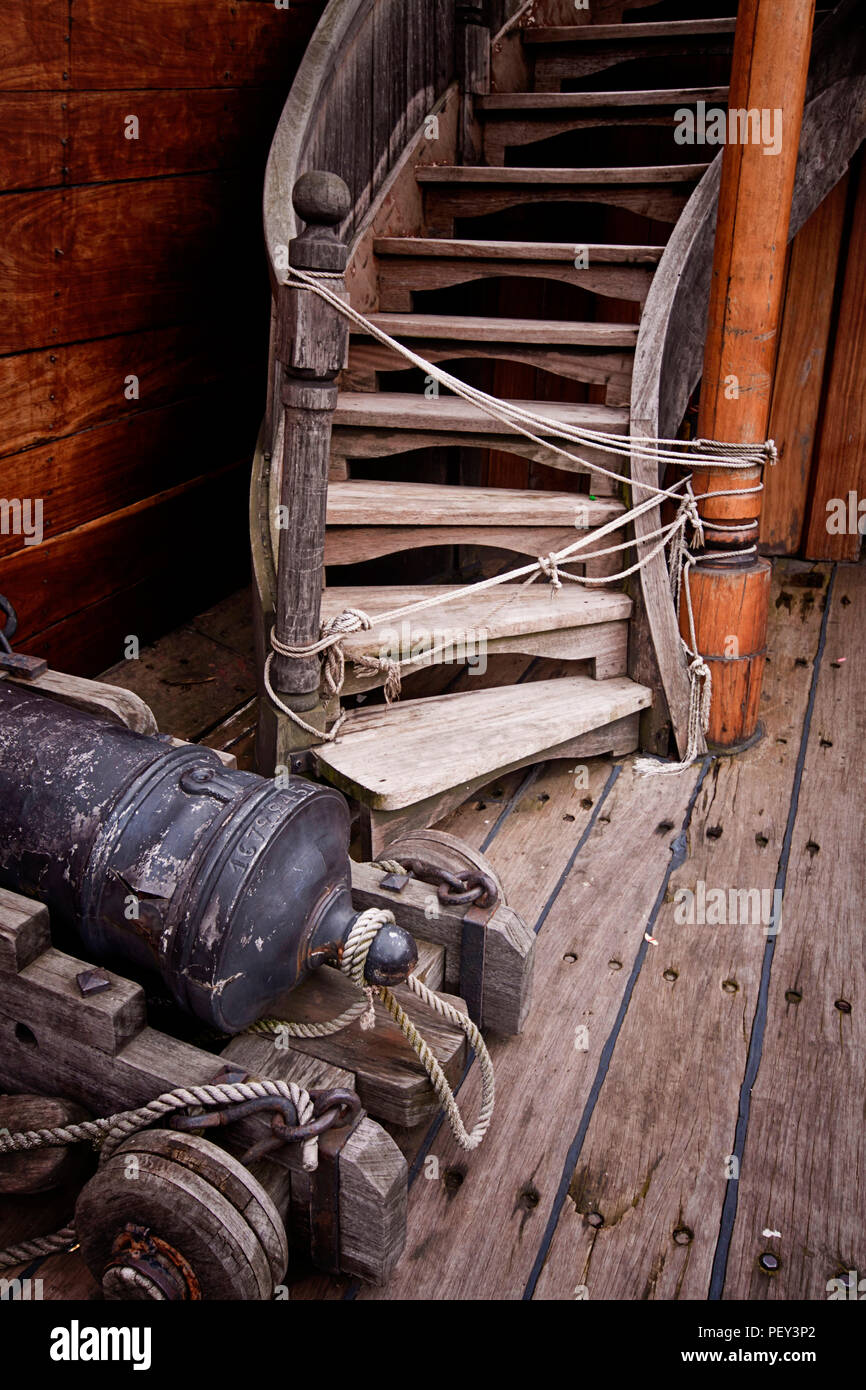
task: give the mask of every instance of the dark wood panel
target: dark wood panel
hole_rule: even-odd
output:
[[[235,383],[240,366],[236,320],[225,324],[203,325],[198,323],[103,339],[0,358],[0,457],[122,417],[128,417],[204,391],[223,379]],[[250,349],[243,352],[243,374],[263,381],[267,343],[254,314],[250,327]],[[134,390],[134,383],[126,384],[131,374],[138,378],[138,398],[126,399],[126,390]]]
[[[244,462],[102,518],[41,547],[18,553],[0,565],[0,584],[19,612],[20,635],[15,644],[21,651],[44,655],[52,667],[78,674],[93,674],[122,658],[124,637],[135,633],[143,645],[194,612],[245,582],[248,565],[245,546],[220,550],[214,540],[225,530],[225,518],[243,516],[248,485],[248,467]]]
[[[72,93],[69,100],[68,183],[96,182],[230,168],[259,161],[262,177],[268,146],[286,94],[281,87],[224,90],[158,91],[138,90],[119,93]],[[129,117],[137,118],[138,139],[126,137],[135,128]]]
[[[243,380],[234,386],[230,396],[222,387],[203,396],[113,422],[6,458],[3,463],[3,497],[42,500],[43,532],[46,541],[159,491],[186,481],[220,465],[252,453],[257,423],[257,400],[261,382]],[[23,547],[20,535],[0,535],[0,555],[10,555]],[[42,554],[47,549],[45,544],[26,547],[32,554]]]
[[[68,35],[68,6],[58,0],[0,0],[0,90],[62,88],[69,54]]]
[[[6,289],[7,312],[0,335],[0,352],[7,353],[153,327],[203,313],[216,316],[246,300],[258,274],[264,296],[266,283],[260,241],[260,220],[255,179],[239,173],[192,175],[178,178],[10,195],[0,199],[0,269]]]
[[[291,0],[288,9],[277,9],[272,0],[158,0],[126,0],[120,5],[105,4],[105,0],[75,0],[71,64],[71,87],[79,89],[109,89],[139,87],[175,87],[232,86],[278,81],[285,91],[305,45],[324,6],[323,0]]]
[[[65,153],[62,142],[65,132],[64,96],[61,92],[41,93],[4,93],[0,94],[0,191],[51,186],[62,183]]]
[[[801,229],[791,245],[768,432],[779,450],[779,465],[765,468],[760,537],[762,548],[766,553],[794,555],[799,551],[808,503],[807,495],[824,378],[845,214],[848,180],[845,176]]]
[[[812,559],[857,560],[861,539],[855,515],[857,504],[866,494],[866,393],[866,258],[862,252],[866,241],[866,167],[861,160],[856,174],[857,186],[838,316],[826,387],[804,551]],[[835,512],[838,516],[844,501],[848,524],[843,531],[827,529]],[[854,493],[854,507],[849,506]]]
[[[165,91],[144,90],[102,93],[0,93],[0,190],[34,189],[246,167],[263,175],[268,146],[285,96],[281,87]]]

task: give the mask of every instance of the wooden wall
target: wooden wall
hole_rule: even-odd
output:
[[[866,515],[866,220],[866,167],[862,149],[849,171],[801,229],[790,246],[769,430],[779,449],[779,465],[766,471],[760,547],[767,554],[801,555],[810,559],[857,560],[862,539],[855,525],[827,528],[833,499],[846,503],[846,513],[850,511],[849,494],[857,501],[863,500]]]
[[[261,228],[261,184],[269,142],[296,68],[325,0],[291,0],[288,10],[257,0],[0,0],[0,264],[5,312],[0,320],[0,499],[42,499],[45,540],[27,546],[0,510],[0,588],[19,610],[21,649],[44,654],[55,667],[88,675],[119,659],[129,633],[147,641],[244,581],[248,568],[246,501],[250,460],[265,396],[269,301]]]

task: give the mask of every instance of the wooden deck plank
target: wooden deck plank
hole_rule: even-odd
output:
[[[659,944],[644,946],[645,958],[583,1142],[568,1176],[568,1193],[533,1295],[543,1299],[573,1299],[576,1286],[585,1286],[590,1299],[706,1299],[734,1144],[740,1096],[767,937],[762,924],[678,924],[677,890],[723,889],[726,912],[730,890],[773,890],[784,836],[820,627],[820,590],[791,587],[788,581],[806,567],[780,565],[776,580],[776,620],[771,638],[763,709],[772,733],[745,755],[715,761],[698,797],[689,837],[690,856],[674,873],[653,933]],[[586,1218],[601,1216],[598,1227]]]
[[[123,660],[100,676],[106,683],[131,689],[143,699],[153,711],[160,729],[177,737],[195,741],[251,699],[256,689],[254,661],[249,642],[248,591],[242,590],[195,619],[191,623],[159,639],[153,646],[141,649],[138,659]]]
[[[541,926],[532,1011],[520,1038],[490,1042],[497,1079],[497,1110],[484,1146],[467,1159],[442,1128],[429,1151],[439,1164],[436,1178],[419,1177],[411,1189],[407,1251],[386,1290],[362,1289],[362,1299],[520,1299],[552,1204],[569,1143],[592,1086],[598,1056],[623,1000],[632,962],[642,940],[647,914],[670,860],[669,835],[647,833],[647,826],[667,819],[679,829],[698,770],[676,777],[635,780],[629,768],[622,772],[598,812],[591,832]],[[531,837],[515,814],[513,835],[501,831],[487,851],[519,912],[541,916],[568,860],[551,863],[540,873],[537,860],[549,826],[565,831],[572,852],[596,807],[581,808],[581,799],[597,793],[607,765],[600,763],[587,788],[574,786],[574,776],[546,783],[549,799],[539,803]],[[478,1098],[478,1079],[472,1074],[460,1092],[460,1103],[471,1111]],[[589,1028],[589,1052],[575,1047],[582,1026]],[[564,814],[575,814],[574,823],[561,820]],[[539,796],[540,781],[528,793]]]
[[[862,848],[866,835],[862,764],[866,719],[862,695],[866,678],[866,651],[860,638],[866,622],[866,570],[843,566],[837,570],[792,842],[781,928],[775,942],[761,1062],[751,1096],[750,1116],[738,1188],[738,1203],[724,1290],[724,1298],[826,1300],[829,1281],[854,1270],[866,1276],[866,1133],[863,1096],[866,1091],[866,962],[863,951]],[[766,1250],[776,1255],[781,1265],[771,1279],[759,1270],[756,1260]],[[761,1236],[764,1228],[781,1231],[780,1239]]]

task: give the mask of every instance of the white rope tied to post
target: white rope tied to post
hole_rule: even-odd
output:
[[[550,435],[569,440],[601,452],[620,455],[627,450],[632,456],[665,463],[670,462],[691,467],[747,469],[765,461],[776,462],[777,454],[773,440],[754,445],[732,442],[712,441],[712,446],[699,451],[695,445],[708,442],[642,436],[638,439],[610,432],[591,430],[556,420],[539,412],[530,411],[473,387],[413,351],[392,337],[329,288],[323,281],[334,277],[291,267],[287,284],[315,293],[359,329],[393,351],[445,387],[519,433],[548,449],[621,483],[621,474],[579,458],[551,443]],[[630,485],[660,497],[669,496],[670,490],[633,478]],[[536,428],[547,429],[548,438],[539,438],[530,432]]]
[[[708,731],[712,696],[712,673],[704,658],[698,653],[689,579],[689,569],[696,559],[688,550],[684,550],[678,568],[676,591],[677,615],[679,619],[681,594],[685,594],[691,645],[681,638],[685,652],[689,658],[690,695],[689,700],[686,753],[680,762],[665,763],[645,758],[636,759],[634,766],[636,774],[643,775],[676,774],[684,771],[694,763],[700,754],[700,737]]]
[[[316,294],[351,323],[452,392],[548,452],[621,483],[621,473],[581,457],[553,442],[551,435],[602,453],[650,460],[658,466],[671,463],[681,467],[737,471],[777,462],[778,452],[772,439],[758,444],[627,435],[591,430],[531,411],[468,385],[391,337],[326,284],[342,278],[333,272],[317,272],[291,267],[287,283]],[[564,579],[590,586],[618,582],[643,569],[670,543],[669,569],[674,601],[678,606],[685,555],[685,525],[692,524],[696,546],[703,546],[703,527],[689,475],[667,488],[631,477],[630,487],[650,494],[646,500],[565,549],[478,584],[458,587],[456,593],[419,601],[364,624],[369,626],[524,576],[528,584],[542,572],[550,581],[554,598]],[[273,654],[302,658],[326,651],[324,682],[330,694],[339,695],[343,685],[346,663],[339,645],[343,637],[359,627],[339,624],[354,611],[348,610],[322,627],[319,640],[298,648],[284,644],[271,632],[271,650],[265,662],[264,685],[272,704],[318,742],[333,742],[348,714],[342,713],[328,731],[314,727],[274,692],[270,676]],[[587,560],[638,544],[639,558],[634,564],[614,575],[586,578],[561,569],[562,562],[575,557],[585,545],[633,521],[664,499],[680,503],[675,522],[638,538],[579,557]],[[680,771],[697,757],[701,733],[708,725],[711,679],[709,668],[698,653],[683,643],[689,656],[690,701],[687,761],[664,767],[649,760],[639,760],[641,772]],[[400,698],[400,670],[415,661],[390,662],[364,656],[356,663],[368,673],[386,670],[386,700]],[[746,495],[764,490],[762,481],[751,487],[709,490],[700,494],[700,499]],[[748,524],[717,527],[730,531],[749,530]],[[660,536],[660,542],[649,551],[641,548]],[[728,558],[754,550],[728,551]]]
[[[436,1056],[405,1011],[391,989],[386,986],[371,987],[365,983],[364,969],[371,944],[382,927],[395,922],[394,914],[386,909],[371,908],[360,914],[347,937],[339,968],[367,997],[333,1019],[315,1025],[276,1019],[264,1019],[248,1028],[248,1032],[272,1036],[323,1037],[341,1030],[363,1015],[371,1016],[374,996],[380,1000],[422,1063],[459,1147],[471,1151],[481,1144],[488,1130],[494,1109],[495,1083],[492,1062],[482,1035],[471,1019],[410,974],[405,983],[415,995],[442,1017],[462,1029],[477,1057],[481,1074],[482,1093],[477,1121],[471,1132],[467,1131],[448,1080]]]
[[[647,564],[685,526],[695,512],[695,502],[687,477],[674,486],[688,489],[684,495],[671,489],[667,492],[680,503],[675,521],[643,536],[642,543],[657,539],[658,543],[632,566],[613,574],[589,579],[561,568],[570,558],[592,559],[632,548],[631,539],[581,555],[583,550],[655,506],[655,498],[648,499],[557,552],[473,584],[455,587],[452,593],[419,599],[372,618],[361,609],[349,608],[322,624],[318,640],[302,645],[284,644],[272,629],[270,639],[272,649],[264,665],[264,684],[266,693],[277,708],[318,742],[334,742],[349,712],[342,713],[328,731],[309,724],[272,689],[271,668],[274,653],[298,660],[324,654],[323,680],[330,696],[340,695],[345,677],[345,657],[340,644],[348,635],[499,586],[519,578],[530,584],[542,573],[551,581],[553,597],[562,587],[562,579],[590,586],[619,582]],[[363,673],[386,672],[386,700],[390,703],[400,695],[401,669],[428,661],[451,644],[446,641],[402,662],[362,655],[353,660]]]

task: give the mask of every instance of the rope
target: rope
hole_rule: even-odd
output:
[[[712,691],[712,677],[710,668],[698,652],[690,587],[689,571],[696,558],[684,550],[678,569],[678,579],[676,587],[676,606],[679,619],[681,594],[685,593],[691,645],[682,639],[684,649],[689,659],[690,691],[687,730],[687,750],[682,760],[675,763],[664,763],[644,758],[637,759],[634,765],[637,775],[678,774],[692,765],[700,755],[701,736],[706,734],[709,725]]]
[[[442,1017],[461,1028],[477,1056],[481,1072],[482,1094],[477,1121],[471,1132],[467,1131],[448,1080],[435,1055],[401,1005],[392,990],[385,986],[373,988],[365,984],[364,970],[370,946],[381,928],[395,921],[393,913],[385,909],[372,908],[359,915],[347,938],[340,963],[341,972],[366,993],[367,999],[352,1006],[334,1019],[318,1024],[307,1024],[275,1019],[260,1020],[246,1031],[258,1034],[309,1037],[327,1036],[347,1026],[364,1013],[374,1022],[373,997],[378,997],[422,1063],[459,1147],[471,1151],[480,1145],[488,1130],[494,1109],[495,1086],[492,1062],[480,1031],[470,1018],[431,990],[412,974],[405,983],[415,995]],[[391,872],[403,871],[395,861],[380,861],[381,866]]]
[[[319,274],[292,267],[286,283],[315,293],[359,329],[396,353],[439,383],[539,445],[618,481],[622,475],[578,457],[550,442],[550,426],[554,435],[606,453],[622,455],[624,442],[632,456],[684,465],[683,451],[688,452],[688,467],[746,469],[765,461],[776,463],[778,455],[773,440],[757,444],[697,440],[693,441],[639,436],[640,442],[631,436],[592,430],[558,421],[543,414],[525,410],[471,386],[417,354],[392,337],[322,283]],[[669,490],[643,481],[632,480],[632,486],[643,489],[659,497],[672,495]],[[530,431],[534,428],[548,431],[548,438],[539,438]]]
[[[264,1080],[180,1088],[165,1093],[144,1106],[102,1118],[71,1125],[0,1135],[0,1154],[67,1145],[89,1141],[100,1148],[100,1163],[104,1162],[130,1136],[172,1113],[194,1107],[222,1106],[233,1103],[270,1096],[288,1098],[295,1106],[300,1124],[305,1124],[313,1117],[313,1106],[307,1091],[293,1083],[268,1079]],[[304,1159],[312,1161],[315,1169],[316,1143],[314,1139],[304,1144]]]
[[[100,1166],[129,1137],[171,1113],[196,1107],[218,1106],[268,1096],[275,1096],[290,1099],[296,1110],[299,1124],[307,1124],[314,1117],[314,1106],[307,1091],[293,1082],[262,1080],[180,1088],[164,1094],[144,1106],[105,1117],[70,1125],[23,1132],[0,1134],[0,1154],[27,1151],[44,1147],[60,1147],[88,1141],[100,1148]],[[52,1235],[0,1250],[0,1269],[9,1268],[37,1257],[70,1250],[76,1242],[75,1228],[68,1226]],[[301,1143],[302,1165],[305,1171],[315,1171],[318,1165],[318,1140],[315,1136]]]
[[[704,544],[703,524],[689,474],[666,488],[631,477],[630,486],[650,494],[644,501],[560,551],[475,584],[457,587],[454,593],[416,601],[375,618],[351,608],[322,624],[318,641],[293,646],[283,642],[273,630],[264,670],[264,687],[274,706],[317,742],[334,742],[349,712],[343,711],[329,730],[318,729],[292,710],[272,687],[271,670],[274,653],[296,660],[323,655],[323,682],[330,697],[339,697],[345,681],[345,658],[341,642],[349,634],[519,578],[530,584],[541,573],[550,581],[553,599],[567,580],[591,587],[620,582],[645,567],[668,545],[672,595],[678,611],[684,568],[694,561],[685,547],[685,527],[691,524],[696,547]],[[501,399],[468,385],[390,336],[323,282],[341,279],[335,272],[311,272],[291,267],[287,284],[314,292],[344,318],[463,399],[547,451],[621,483],[621,473],[584,458],[554,443],[550,434],[605,454],[623,455],[695,469],[745,470],[777,462],[778,452],[772,439],[759,444],[622,435],[568,424]],[[689,661],[690,689],[687,754],[684,762],[663,767],[649,760],[638,760],[640,772],[680,771],[698,756],[701,737],[708,726],[712,675],[696,648],[689,596],[692,648],[683,642]],[[657,505],[662,498],[678,502],[677,518],[667,527],[661,526],[639,538],[579,555],[589,543],[629,524]],[[385,700],[390,705],[401,694],[401,669],[436,656],[443,646],[399,662],[364,654],[353,663],[366,675],[385,674]],[[618,573],[590,578],[562,569],[563,562],[576,558],[590,560],[629,548],[636,543],[638,560]],[[715,497],[742,496],[763,491],[762,481],[750,487],[710,490],[700,493],[700,501]],[[721,524],[716,529],[734,534],[752,529],[747,524]],[[728,558],[750,553],[755,547],[727,551]]]
[[[0,1271],[28,1263],[33,1259],[59,1253],[67,1253],[76,1246],[77,1238],[73,1227],[68,1226],[54,1233],[3,1249],[0,1253]]]
[[[455,592],[420,599],[373,617],[358,609],[350,608],[323,623],[317,640],[302,645],[283,642],[272,629],[270,636],[271,650],[266,660],[264,670],[264,688],[273,704],[318,743],[334,741],[349,712],[343,712],[328,731],[315,727],[288,706],[273,688],[271,676],[272,659],[275,654],[297,660],[324,654],[323,679],[330,696],[339,696],[345,677],[345,658],[341,644],[347,635],[388,623],[418,612],[479,593],[516,579],[531,583],[542,573],[550,579],[554,595],[562,586],[562,579],[590,586],[618,582],[646,565],[695,514],[695,500],[687,478],[675,486],[687,488],[685,496],[677,494],[680,504],[676,518],[667,527],[662,526],[640,538],[643,544],[660,537],[659,542],[633,565],[614,574],[589,578],[576,575],[562,568],[562,564],[575,557],[589,560],[630,548],[633,542],[629,540],[580,556],[581,551],[656,505],[653,498],[647,499],[622,517],[615,518],[576,540],[563,549],[516,568],[466,586],[455,586]],[[353,663],[366,673],[386,672],[386,700],[390,703],[400,695],[400,673],[402,668],[429,661],[450,644],[444,643],[398,662],[361,655]]]

